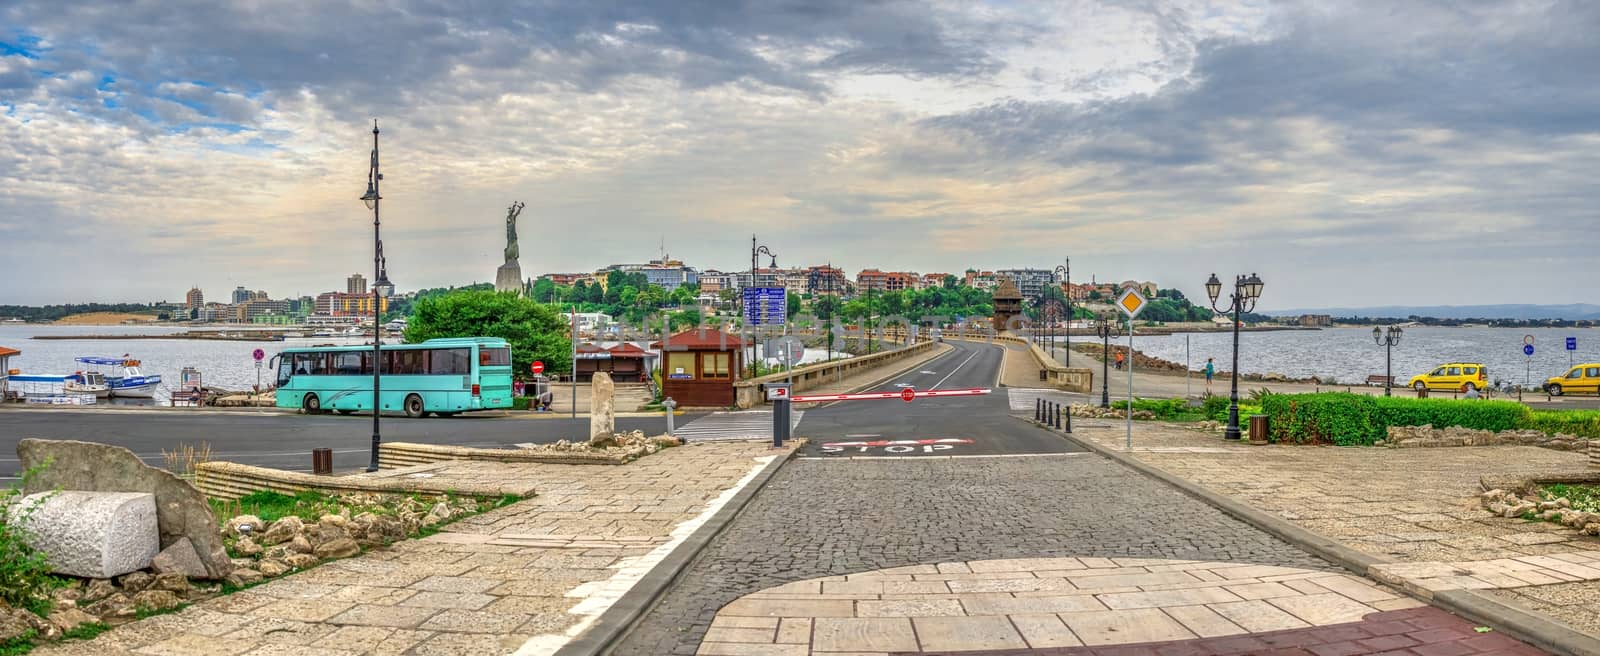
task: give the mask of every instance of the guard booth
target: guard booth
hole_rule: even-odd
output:
[[[672,335],[662,342],[655,343],[650,346],[662,352],[662,396],[673,398],[680,406],[705,407],[723,407],[735,405],[736,400],[734,383],[740,379],[740,373],[743,367],[742,350],[746,343],[738,337],[715,329],[691,329]]]

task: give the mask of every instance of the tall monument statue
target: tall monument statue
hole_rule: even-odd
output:
[[[495,283],[497,291],[523,293],[523,282],[520,270],[518,239],[516,229],[516,223],[525,205],[520,202],[514,202],[509,207],[505,218],[506,230],[506,244],[504,252],[504,263],[498,268]]]

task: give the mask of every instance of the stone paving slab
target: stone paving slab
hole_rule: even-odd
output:
[[[201,602],[175,613],[133,622],[88,641],[43,647],[34,654],[137,654],[143,656],[175,656],[225,654],[327,654],[363,656],[386,654],[548,654],[574,638],[774,458],[788,455],[760,444],[722,443],[672,448],[626,465],[604,466],[463,462],[466,475],[537,484],[540,496],[451,524],[438,534],[335,561],[230,595]]]

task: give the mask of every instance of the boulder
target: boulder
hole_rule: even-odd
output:
[[[319,558],[325,559],[350,557],[360,553],[360,547],[355,541],[349,538],[342,538],[319,544],[315,550],[315,555]]]
[[[262,534],[259,543],[270,546],[289,541],[300,534],[304,529],[304,523],[300,518],[293,516],[288,516],[279,519],[271,524]]]
[[[158,574],[145,590],[164,590],[179,595],[187,594],[191,589],[188,579],[179,572]]]
[[[217,528],[218,523],[205,496],[188,482],[169,472],[146,465],[127,448],[80,441],[30,439],[18,442],[19,468],[24,470],[51,463],[28,482],[26,492],[33,493],[59,489],[81,491],[145,493],[154,495],[159,541],[158,550],[171,545],[183,537],[189,538],[198,556],[206,567],[208,578],[222,578],[232,569]]]
[[[83,624],[98,622],[97,618],[75,607],[73,608],[61,609],[51,613],[47,620],[63,633],[69,632]]]
[[[11,609],[0,602],[0,644],[4,644],[14,639],[22,636],[34,628],[21,613],[28,613],[19,609]]]
[[[274,560],[264,560],[257,564],[257,569],[263,576],[268,578],[280,576],[291,571],[291,567],[282,561]]]
[[[55,573],[90,578],[106,578],[146,568],[159,551],[155,496],[146,493],[77,491],[33,493],[20,501],[20,508],[29,509],[24,523],[31,534],[30,546],[46,554]]]
[[[110,623],[120,620],[130,620],[136,615],[136,610],[128,596],[120,592],[111,595],[84,608],[85,612],[100,618],[104,621]]]
[[[293,554],[284,558],[282,562],[291,567],[297,569],[304,569],[315,565],[319,560],[316,556],[309,554]]]
[[[117,582],[124,592],[131,594],[142,590],[149,586],[153,579],[148,573],[141,571],[136,571],[117,578]]]
[[[208,578],[209,572],[188,538],[183,537],[161,551],[151,562],[151,569],[158,574],[178,574],[188,578]]]
[[[298,553],[309,553],[313,551],[314,547],[305,535],[296,535],[292,540],[287,543],[287,548],[289,552]]]
[[[155,610],[166,610],[174,608],[184,603],[182,598],[170,591],[150,589],[140,592],[134,595],[131,600],[134,607],[138,610],[150,611]]]
[[[86,602],[94,602],[108,597],[117,593],[117,590],[110,580],[102,579],[96,579],[91,581],[86,585],[83,593],[80,599]]]
[[[253,556],[262,553],[262,547],[249,537],[242,537],[234,544],[234,552],[242,556]]]
[[[224,525],[223,532],[225,536],[241,535],[245,536],[258,534],[266,528],[265,522],[255,515],[239,515],[228,520]]]
[[[612,441],[615,431],[614,384],[609,374],[602,372],[593,373],[591,388],[591,407],[589,440],[591,445],[602,446]]]
[[[247,568],[236,568],[225,578],[228,583],[235,586],[242,586],[260,581],[264,578],[261,573],[255,570]]]

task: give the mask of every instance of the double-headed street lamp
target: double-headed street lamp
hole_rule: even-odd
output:
[[[381,400],[381,373],[383,360],[381,350],[381,313],[384,300],[392,294],[394,287],[387,277],[380,232],[379,205],[381,198],[379,189],[382,178],[379,168],[379,130],[375,119],[373,133],[373,147],[371,153],[368,190],[361,199],[373,213],[374,239],[373,325],[374,335],[372,359],[373,377],[373,429],[371,443],[370,463],[367,471],[376,472],[379,467]]]
[[[1103,358],[1102,393],[1101,408],[1110,408],[1109,397],[1109,363],[1111,359],[1111,354],[1109,348],[1109,337],[1113,331],[1111,321],[1103,316],[1096,322],[1096,331],[1103,341]]]
[[[1058,281],[1066,283],[1066,289],[1061,290],[1065,305],[1066,325],[1064,336],[1066,351],[1064,357],[1063,366],[1070,367],[1070,332],[1073,318],[1073,314],[1070,299],[1070,258],[1064,258],[1064,264],[1055,267],[1054,272]],[[1054,357],[1054,342],[1052,338],[1052,357]]]
[[[1233,321],[1233,345],[1229,421],[1224,433],[1225,439],[1236,440],[1242,438],[1238,422],[1239,339],[1241,314],[1253,311],[1260,296],[1263,285],[1262,280],[1255,274],[1236,276],[1233,291],[1230,295],[1227,308],[1220,308],[1217,304],[1221,291],[1222,285],[1214,272],[1206,283],[1206,289],[1214,311],[1225,314],[1231,313]]]
[[[1386,369],[1385,380],[1385,396],[1391,396],[1393,378],[1392,373],[1392,348],[1400,342],[1403,331],[1400,327],[1391,325],[1386,328],[1374,327],[1372,334],[1376,344],[1385,348]]]

